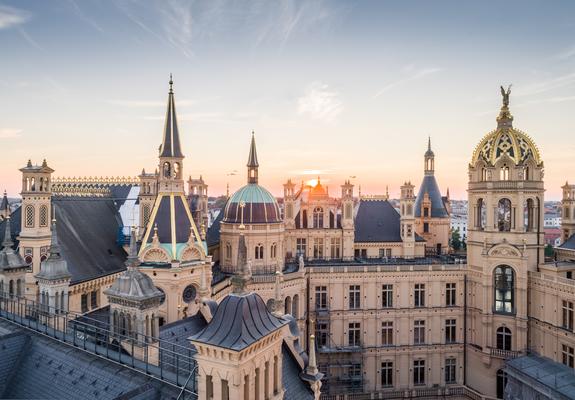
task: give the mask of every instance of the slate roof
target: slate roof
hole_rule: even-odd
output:
[[[160,157],[174,157],[183,158],[183,155],[181,151],[178,127],[176,115],[174,96],[172,88],[172,80],[170,77],[170,88],[164,129],[163,140],[160,150]]]
[[[208,247],[213,246],[219,244],[220,240],[220,224],[223,219],[224,213],[222,209],[218,214],[216,218],[208,229],[207,232],[206,242]]]
[[[168,343],[174,343],[182,346],[194,348],[188,339],[188,338],[206,327],[207,323],[200,312],[193,315],[193,316],[164,325],[160,329],[160,339]]]
[[[436,180],[434,175],[425,175],[416,198],[414,213],[415,217],[421,217],[421,206],[425,193],[428,193],[431,203],[431,217],[436,218],[448,218],[449,215],[445,206]]]
[[[355,219],[355,242],[401,242],[400,227],[400,215],[391,204],[388,200],[365,200],[361,199]],[[424,241],[421,237],[416,234],[416,241]]]
[[[17,248],[19,242],[17,238],[21,230],[21,207],[18,208],[12,212],[10,220],[10,228],[11,232],[12,240],[14,244],[13,249]],[[7,219],[0,222],[0,243],[4,242],[5,228],[5,224],[7,223]]]
[[[156,399],[176,399],[180,391],[170,385],[159,382],[118,364],[84,352],[56,341],[12,326],[6,322],[1,322],[2,327],[6,327],[11,333],[0,336],[0,356],[2,360],[0,364],[0,398],[45,399],[71,400],[81,398],[87,400],[96,400],[121,398]]]
[[[63,198],[53,197],[52,203],[55,211],[55,217],[58,222],[58,238],[62,256],[67,262],[67,266],[71,276],[72,284],[119,272],[125,270],[126,251],[117,243],[117,237],[121,224],[121,220],[113,200],[102,198]]]
[[[186,211],[187,204],[185,198],[180,195],[174,195],[174,218],[172,219],[170,203],[171,195],[163,195],[158,206],[158,210],[154,219],[148,226],[152,230],[148,235],[147,243],[151,243],[153,239],[153,228],[157,225],[158,238],[160,243],[171,244],[175,240],[175,243],[186,243],[189,238],[191,225],[191,221]],[[175,237],[172,239],[172,221],[175,221]]]
[[[285,391],[285,399],[296,399],[300,400],[310,399],[314,399],[314,396],[310,389],[308,384],[303,381],[299,376],[301,372],[299,365],[293,357],[290,351],[284,343],[282,346],[282,381]]]
[[[520,375],[519,377],[524,384],[537,388],[533,383],[539,384],[544,386],[547,394],[552,396],[548,398],[575,399],[575,376],[572,368],[544,357],[534,354],[520,357],[507,361],[505,371],[512,376]],[[550,394],[547,390],[551,390]]]
[[[205,328],[189,338],[194,341],[228,349],[239,351],[243,350],[263,337],[282,327],[287,321],[276,317],[269,312],[263,300],[259,295],[254,293],[244,294],[232,294],[225,297],[219,305],[214,317]]]
[[[571,235],[566,241],[559,246],[557,248],[570,250],[575,250],[575,234]]]

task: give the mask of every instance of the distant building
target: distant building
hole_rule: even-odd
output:
[[[460,234],[462,239],[466,238],[467,236],[467,216],[465,215],[458,215],[452,214],[451,217],[450,222],[450,226],[452,231],[458,231]]]

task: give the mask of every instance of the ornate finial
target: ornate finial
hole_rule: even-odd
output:
[[[53,220],[52,218],[51,235],[50,253],[49,257],[52,258],[59,258],[60,256],[60,249],[57,236],[56,219],[54,218]]]
[[[169,93],[172,94],[173,94],[173,84],[172,73],[170,73],[169,88]]]
[[[128,269],[133,269],[138,267],[139,263],[137,246],[136,233],[136,229],[133,225],[130,229],[129,255],[126,261],[126,265]]]
[[[5,221],[5,230],[4,239],[2,245],[5,249],[12,248],[12,247],[14,243],[13,243],[11,235],[10,216],[7,216]]]
[[[27,167],[32,167],[31,159],[29,159],[27,163]]]
[[[309,358],[308,365],[306,368],[306,374],[313,376],[317,375],[319,371],[318,371],[316,359],[315,346],[315,335],[311,334],[309,338]]]
[[[431,140],[429,135],[428,138],[428,151],[431,151]]]
[[[386,198],[389,199],[389,189],[387,184],[386,187]]]
[[[242,230],[240,233],[238,247],[238,251],[237,272],[231,279],[233,287],[233,293],[238,294],[242,294],[246,293],[246,287],[251,279],[251,272],[248,260],[247,259],[247,249],[245,241],[245,237]]]
[[[152,245],[155,246],[159,246],[159,242],[158,231],[157,223],[155,223],[154,226],[154,231],[152,239]]]
[[[511,91],[511,84],[506,91],[503,86],[500,86],[501,93],[502,97],[502,106],[499,114],[496,120],[498,124],[498,128],[512,127],[513,116],[511,114],[509,110],[509,98]]]
[[[241,230],[245,229],[245,226],[243,222],[244,218],[244,209],[246,205],[245,201],[242,200],[239,205],[241,210],[241,218],[240,223],[241,221],[239,228]]]
[[[200,234],[201,240],[205,240],[206,238],[206,233],[205,224],[202,222],[200,226]]]
[[[229,181],[226,185],[226,198],[227,198],[231,197],[229,195]]]
[[[46,159],[43,159],[42,167],[47,167],[47,163]]]

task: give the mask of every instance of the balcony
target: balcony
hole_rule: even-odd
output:
[[[490,356],[506,360],[513,359],[519,357],[521,354],[521,352],[517,351],[499,349],[495,348],[489,348],[490,352]]]
[[[323,346],[318,348],[318,352],[321,353],[355,353],[363,351],[361,346],[341,346],[333,345],[331,346]]]

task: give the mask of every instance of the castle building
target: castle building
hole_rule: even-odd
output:
[[[142,393],[157,399],[175,387],[202,400],[319,398],[342,399],[351,394],[368,398],[445,398],[478,399],[568,396],[565,387],[575,387],[572,371],[575,365],[575,239],[575,189],[567,183],[563,188],[563,241],[551,263],[544,260],[543,211],[544,198],[543,159],[532,138],[514,127],[509,105],[510,90],[502,90],[503,102],[495,129],[479,141],[468,167],[467,257],[449,254],[449,195],[442,197],[435,176],[435,157],[430,140],[424,158],[424,177],[418,192],[409,179],[403,183],[397,211],[387,195],[354,197],[354,185],[348,180],[341,187],[341,198],[332,197],[320,177],[312,184],[302,184],[298,189],[290,178],[284,185],[283,214],[277,199],[259,183],[259,163],[253,131],[248,154],[246,184],[233,193],[216,219],[207,227],[207,183],[190,178],[186,188],[172,79],[157,170],[131,178],[53,178],[47,163],[22,167],[22,206],[0,223],[0,318],[45,335],[35,351],[47,355],[51,346],[46,340],[82,342],[82,350],[116,362],[119,368],[153,377],[158,386],[134,387],[133,397]],[[61,317],[76,335],[63,335],[57,329]],[[0,342],[15,337],[38,344],[38,339],[0,333]],[[107,387],[116,394],[122,378]],[[560,379],[565,385],[545,385],[551,379]],[[39,314],[46,325],[28,321]],[[61,379],[64,385],[76,385],[78,380]],[[14,381],[14,392],[26,388]],[[46,379],[42,372],[33,372],[38,379]]]

